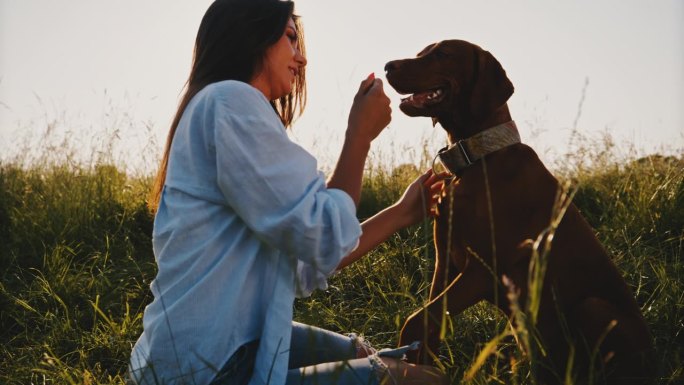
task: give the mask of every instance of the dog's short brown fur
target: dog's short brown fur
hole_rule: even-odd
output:
[[[495,283],[492,274],[494,269],[499,282],[505,274],[521,292],[520,303],[525,304],[529,264],[532,252],[531,243],[551,224],[554,202],[561,187],[530,147],[520,143],[499,150],[463,170],[445,190],[435,222],[436,263],[427,311],[419,310],[409,317],[401,332],[400,344],[407,344],[415,340],[423,340],[423,348],[408,358],[415,362],[430,362],[439,347],[439,333],[444,299],[452,316],[484,299],[496,305],[509,316],[511,312],[504,285]],[[574,367],[579,378],[588,374],[589,352],[602,339],[597,362],[607,361],[605,374],[609,384],[646,383],[650,372],[644,358],[651,349],[651,337],[633,294],[591,228],[574,205],[570,204],[553,238],[543,290],[537,328],[549,356],[548,365],[540,369],[544,383],[560,382],[565,372],[570,344],[575,345]],[[401,94],[415,94],[404,102],[400,107],[408,116],[430,116],[446,130],[450,144],[512,119],[506,103],[513,92],[513,87],[501,65],[490,53],[473,44],[458,40],[447,40],[428,46],[414,58],[391,61],[385,66],[388,83]],[[442,90],[438,97],[426,98],[425,92]],[[613,320],[618,322],[602,340],[603,335]]]

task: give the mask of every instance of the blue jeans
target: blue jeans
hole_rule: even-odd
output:
[[[343,335],[319,328],[299,323],[293,321],[293,326],[289,356],[289,369],[285,385],[378,385],[386,369],[369,345],[354,335]],[[247,384],[251,375],[258,346],[258,341],[254,341],[240,347],[219,372],[211,385],[240,385]],[[357,359],[358,349],[370,349],[371,356]]]

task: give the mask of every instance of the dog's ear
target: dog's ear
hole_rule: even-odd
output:
[[[513,85],[506,75],[505,71],[501,65],[491,53],[478,47],[477,51],[475,55],[476,75],[470,100],[470,110],[474,117],[482,117],[494,111],[506,103],[514,91]]]

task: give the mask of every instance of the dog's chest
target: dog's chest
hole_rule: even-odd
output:
[[[440,236],[436,239],[441,250],[450,250],[448,254],[453,263],[464,266],[466,258],[475,255],[490,264],[495,252],[498,256],[516,254],[516,261],[519,256],[518,246],[526,239],[530,238],[535,231],[541,231],[530,227],[530,216],[534,214],[525,208],[530,206],[525,200],[528,194],[511,194],[511,184],[503,178],[497,177],[496,171],[490,173],[491,178],[486,179],[482,172],[474,173],[456,181],[446,188],[439,207],[439,215],[435,222],[436,232]],[[508,257],[507,262],[518,263]]]
[[[437,233],[441,235],[438,239],[442,244],[442,250],[450,249],[451,259],[459,265],[465,263],[465,257],[469,250],[481,250],[488,242],[490,232],[487,205],[484,198],[485,192],[474,184],[469,185],[469,181],[457,180],[444,189],[442,198],[438,208],[439,215],[435,223]]]

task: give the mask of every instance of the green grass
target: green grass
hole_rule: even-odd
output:
[[[129,176],[103,161],[87,167],[66,161],[52,161],[28,166],[20,162],[4,162],[0,168],[0,384],[122,384],[130,349],[140,333],[143,307],[152,300],[148,285],[156,273],[150,239],[152,219],[144,205],[150,178]],[[653,156],[641,159],[626,156],[614,161],[610,149],[589,165],[578,163],[557,168],[557,175],[577,188],[574,201],[596,230],[635,293],[653,333],[658,365],[657,384],[672,384],[684,382],[684,262],[684,159]],[[362,333],[377,347],[395,346],[399,329],[408,315],[424,303],[429,289],[434,257],[431,225],[427,223],[400,232],[363,259],[331,279],[329,289],[295,303],[295,319],[336,331]],[[454,383],[532,383],[530,362],[509,336],[496,340],[508,323],[492,306],[482,303],[450,319],[442,361]],[[364,219],[395,200],[425,164],[424,160],[417,166],[408,165],[392,168],[372,164],[368,170],[358,216]]]

